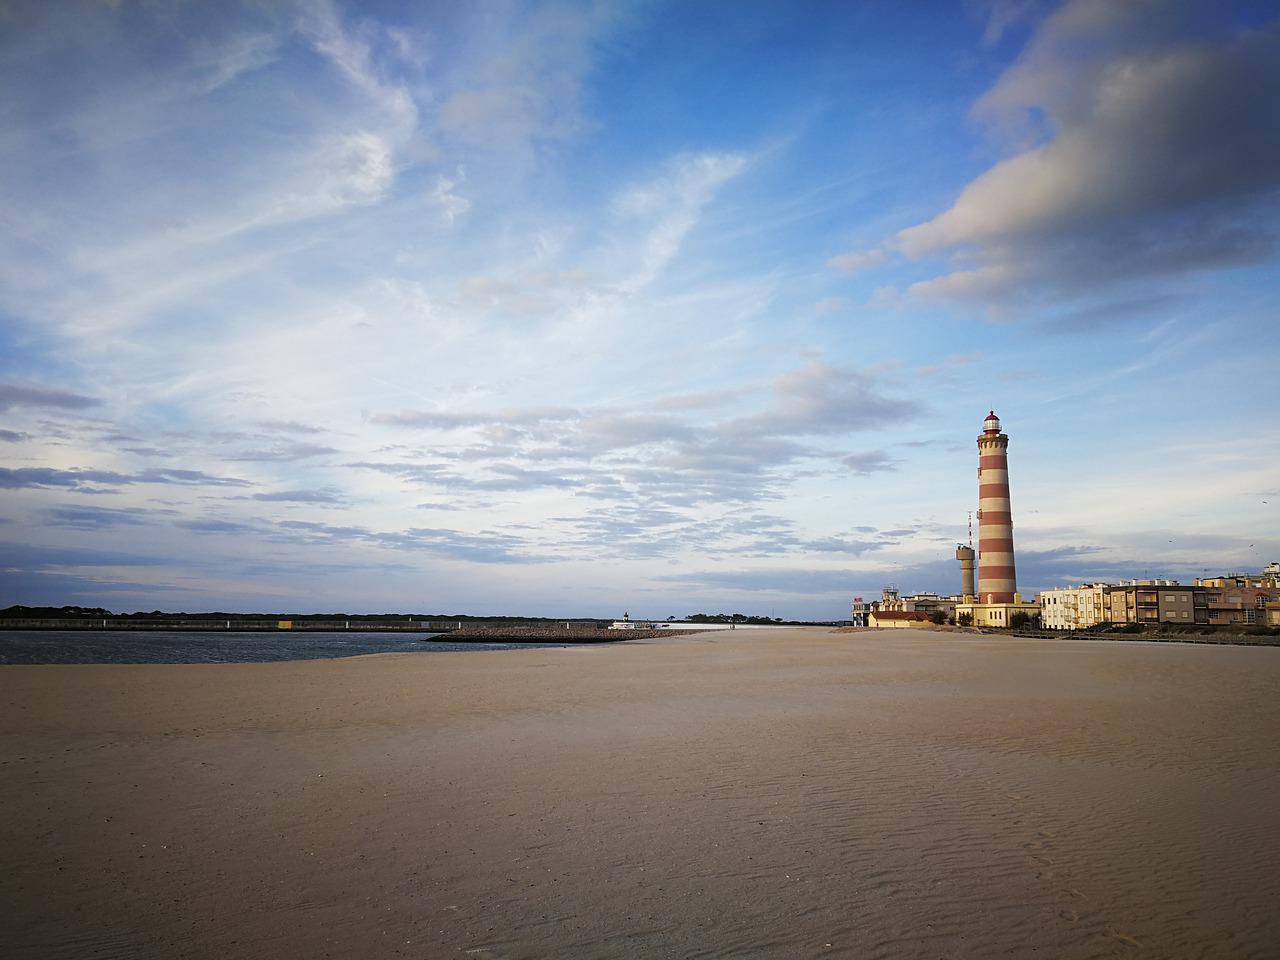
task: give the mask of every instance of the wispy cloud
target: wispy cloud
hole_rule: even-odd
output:
[[[243,451],[226,458],[233,461],[285,462],[303,460],[340,452],[335,448],[320,444],[300,442],[278,444],[270,450],[255,450]]]
[[[896,469],[897,462],[888,456],[884,451],[876,450],[872,451],[860,451],[846,456],[840,461],[855,474],[866,475],[881,471],[890,471]]]
[[[677,254],[689,233],[697,224],[704,209],[722,186],[747,168],[747,157],[737,154],[718,154],[705,153],[675,157],[658,177],[624,191],[613,201],[616,214],[632,230],[638,230],[643,238],[631,274],[622,284],[623,290],[636,291],[650,284]]]
[[[98,487],[116,487],[137,484],[169,484],[224,487],[244,487],[252,484],[240,478],[212,476],[201,471],[182,469],[151,469],[132,474],[121,473],[116,471],[72,468],[60,469],[43,467],[11,468],[0,467],[0,488],[12,489],[65,487],[79,489]]]
[[[98,405],[102,402],[98,399],[58,389],[12,383],[0,383],[0,412],[19,406],[71,410],[84,410]]]
[[[165,514],[173,514],[172,510],[157,510],[141,508],[114,508],[91,506],[65,506],[46,510],[42,513],[48,522],[55,525],[87,530],[124,525],[137,525],[149,523]]]
[[[828,266],[836,270],[847,273],[853,273],[879,265],[885,262],[887,255],[883,249],[873,249],[862,251],[855,251],[835,256],[828,260]]]
[[[339,491],[331,489],[321,489],[319,490],[287,490],[253,494],[252,499],[260,502],[275,503],[338,504],[344,502],[344,497]]]
[[[674,504],[748,500],[775,496],[774,488],[788,482],[781,472],[808,458],[827,456],[813,441],[904,423],[921,414],[921,403],[888,394],[872,375],[815,363],[775,377],[762,411],[708,422],[691,416],[701,405],[656,401],[652,410],[546,408],[521,411],[401,411],[394,414],[371,414],[369,422],[382,426],[451,433],[501,427],[498,437],[460,450],[452,446],[436,447],[436,462],[354,461],[350,466],[396,476],[414,483],[462,491],[494,492],[556,488],[576,489],[586,496]],[[877,461],[861,460],[857,472],[891,468],[887,457]],[[463,462],[484,473],[461,472]],[[530,461],[547,463],[546,467],[532,467]]]

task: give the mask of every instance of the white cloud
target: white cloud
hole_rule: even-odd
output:
[[[392,147],[383,137],[369,131],[359,131],[339,137],[331,147],[329,154],[333,161],[328,168],[330,172],[317,195],[330,200],[336,206],[377,202],[386,194],[394,178]]]
[[[1222,37],[1191,35],[1175,6],[1075,0],[1044,21],[1023,56],[975,106],[975,117],[1039,141],[991,168],[966,186],[952,206],[927,222],[900,231],[894,242],[911,258],[940,253],[954,255],[959,270],[910,287],[912,296],[997,302],[1014,297],[1068,297],[1103,284],[1258,262],[1274,255],[1275,239],[1271,226],[1280,184],[1280,103],[1267,93],[1280,87],[1280,34],[1275,29]]]
[[[883,249],[873,249],[862,251],[854,251],[828,259],[828,266],[841,272],[852,273],[882,264],[887,259],[887,255]]]
[[[456,192],[457,188],[466,180],[465,166],[459,165],[456,170],[456,176],[451,179],[442,174],[437,176],[434,186],[429,196],[432,203],[439,207],[444,218],[451,225],[471,208],[470,201]]]

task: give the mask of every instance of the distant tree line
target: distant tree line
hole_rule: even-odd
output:
[[[584,617],[553,617],[485,616],[463,614],[415,613],[352,614],[346,613],[237,613],[217,611],[206,612],[138,611],[127,613],[115,613],[105,608],[68,605],[58,607],[14,605],[0,610],[0,619],[66,619],[90,617],[99,618],[153,620],[173,619],[244,620],[283,619],[298,621],[317,621],[346,620],[366,622],[421,620],[474,622],[551,623],[570,621],[596,621],[602,618]]]
[[[806,621],[785,621],[781,618],[772,618],[764,616],[751,616],[738,613],[721,613],[717,614],[695,613],[686,616],[684,621],[694,623],[726,623],[760,625],[773,625],[784,624],[797,625]],[[675,617],[669,617],[668,621],[673,621]]]
[[[551,624],[568,621],[589,622],[608,622],[601,618],[587,617],[542,617],[429,613],[348,614],[343,612],[302,614],[292,613],[240,613],[217,611],[196,612],[155,610],[115,613],[105,608],[68,605],[58,607],[14,605],[0,610],[0,619],[50,619],[109,618],[117,620],[149,620],[186,619],[236,621],[241,620],[269,620],[320,621],[344,620],[369,623],[388,621],[402,622],[408,620],[501,623]],[[693,613],[684,618],[689,623],[714,623],[756,625],[806,625],[819,623],[814,621],[788,620],[779,617],[753,616],[737,613]],[[667,616],[667,622],[676,622],[676,616]]]
[[[14,605],[0,610],[0,618],[23,619],[55,618],[64,619],[79,617],[103,617],[114,616],[110,611],[103,608],[94,607],[66,606],[59,607]]]

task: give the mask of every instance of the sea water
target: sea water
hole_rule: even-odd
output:
[[[379,653],[417,653],[451,651],[484,651],[565,646],[557,643],[451,642],[437,638],[442,634],[344,631],[340,632],[300,632],[284,631],[254,632],[135,631],[121,630],[32,631],[0,631],[0,664],[119,664],[238,663],[337,658]]]

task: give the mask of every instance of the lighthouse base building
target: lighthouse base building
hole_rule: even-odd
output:
[[[1015,599],[1009,602],[997,603],[987,603],[978,601],[957,603],[955,610],[958,623],[968,619],[973,627],[1010,627],[1014,614],[1021,612],[1030,617],[1039,617],[1041,611],[1038,603],[1023,601],[1020,594],[1015,593]]]

